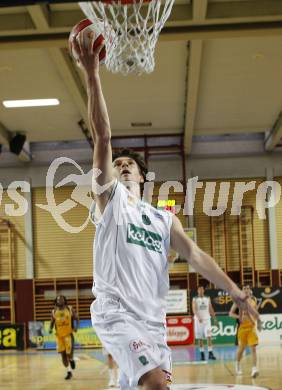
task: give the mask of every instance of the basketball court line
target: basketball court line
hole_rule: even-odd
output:
[[[208,363],[208,361],[187,361],[185,362],[173,362],[173,366],[189,365],[207,365]]]

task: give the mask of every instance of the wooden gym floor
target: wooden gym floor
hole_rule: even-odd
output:
[[[0,352],[0,390],[53,390],[57,389],[78,390],[101,390],[107,388],[107,368],[104,363],[105,358],[100,350],[76,350],[77,368],[74,373],[74,377],[69,381],[64,380],[65,372],[58,355],[55,351],[38,351],[30,350],[25,352],[5,351]],[[242,360],[243,376],[238,378],[234,374],[234,366],[235,346],[223,346],[213,348],[218,359],[216,362],[202,363],[198,361],[198,351],[193,347],[179,347],[172,349],[174,366],[173,370],[174,384],[195,384],[199,383],[220,384],[234,384],[249,385],[260,386],[276,390],[282,390],[282,345],[280,346],[259,346],[258,351],[258,364],[260,371],[259,377],[254,380],[250,377],[251,361],[249,353]]]

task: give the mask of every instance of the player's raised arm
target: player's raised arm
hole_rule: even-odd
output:
[[[249,312],[256,317],[259,315],[249,302],[245,293],[241,291],[233,281],[224,273],[211,256],[201,250],[185,233],[179,219],[174,215],[171,228],[171,247],[179,253],[184,258],[189,262],[194,269],[208,280],[209,280],[217,286],[227,291],[238,306]]]
[[[112,188],[113,175],[112,170],[111,130],[109,117],[105,100],[103,94],[99,73],[99,54],[103,46],[101,45],[94,49],[95,34],[93,34],[87,49],[83,44],[83,35],[80,33],[80,39],[74,39],[73,42],[74,49],[77,53],[80,65],[84,73],[87,88],[88,100],[88,112],[89,124],[94,145],[93,168],[97,168],[102,172],[96,179],[95,193],[97,202],[102,212],[109,198]]]

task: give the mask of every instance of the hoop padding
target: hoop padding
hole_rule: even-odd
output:
[[[121,73],[125,75],[131,73],[139,74],[144,73],[151,73],[154,69],[155,65],[154,54],[156,44],[160,33],[171,12],[174,0],[127,0],[112,1],[107,0],[103,1],[82,2],[78,3],[85,14],[95,24],[98,33],[104,36],[106,48],[106,58],[105,63],[108,70],[114,73]]]

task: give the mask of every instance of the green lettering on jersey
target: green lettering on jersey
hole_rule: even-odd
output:
[[[160,253],[162,253],[162,237],[158,234],[144,229],[136,226],[136,225],[129,223],[127,229],[127,242],[132,244],[136,244],[144,247],[150,250]]]

